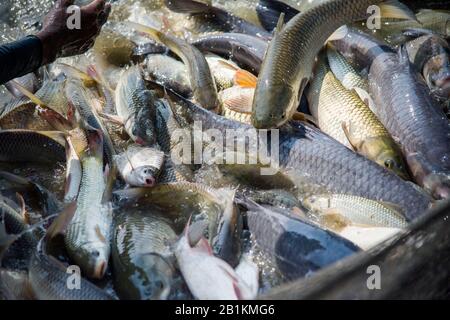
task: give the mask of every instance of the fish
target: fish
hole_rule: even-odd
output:
[[[349,91],[338,81],[329,68],[323,56],[320,59],[315,71],[315,76],[311,83],[307,94],[311,112],[317,121],[319,128],[324,132],[351,149],[372,160],[381,166],[394,172],[401,177],[408,180],[408,173],[400,149],[383,125],[376,116],[354,91]]]
[[[70,257],[81,269],[87,277],[95,279],[101,279],[105,274],[109,259],[110,251],[110,236],[112,221],[112,213],[109,203],[103,203],[104,195],[107,189],[103,169],[103,143],[101,134],[97,131],[89,131],[87,134],[88,148],[85,149],[78,155],[80,159],[83,173],[80,187],[76,202],[76,210],[64,236],[64,242],[68,253]]]
[[[217,94],[217,87],[207,62],[205,58],[202,54],[196,47],[181,39],[175,37],[169,34],[165,34],[157,30],[137,23],[127,22],[128,26],[149,36],[154,40],[166,45],[170,50],[183,60],[183,62],[189,71],[189,76],[193,93],[193,98],[203,107],[210,110],[220,111],[220,106]]]
[[[259,37],[263,39],[271,39],[271,34],[265,30],[220,8],[213,6],[211,1],[193,0],[165,0],[166,6],[172,11],[180,13],[187,13],[209,17],[217,21],[219,26],[224,29],[225,32],[233,32],[246,34]]]
[[[38,131],[13,129],[11,130],[0,130],[0,161],[7,162],[33,162],[47,164],[54,164],[65,160],[64,134],[56,131]]]
[[[194,46],[203,52],[210,52],[234,61],[242,68],[258,75],[268,46],[267,42],[259,38],[237,33],[222,33],[220,34],[211,34],[200,36],[191,42]]]
[[[292,280],[308,275],[336,262],[361,250],[358,247],[349,241],[333,233],[318,227],[306,221],[291,217],[283,213],[283,210],[272,207],[264,207],[248,200],[243,203],[248,209],[246,214],[248,226],[250,231],[255,238],[257,245],[276,259],[277,266],[287,279]]]
[[[154,145],[156,141],[154,123],[156,114],[155,114],[153,105],[155,100],[154,94],[149,90],[147,90],[139,66],[134,66],[123,72],[121,76],[115,92],[116,107],[116,111],[124,126],[126,131],[133,141],[139,144],[149,146]],[[148,112],[149,117],[144,116]]]
[[[175,247],[175,255],[182,274],[190,290],[194,297],[200,300],[235,300],[254,299],[253,291],[243,279],[242,280],[232,267],[224,261],[214,256],[211,248],[208,242],[203,237],[195,246],[191,246],[188,235],[189,229],[188,225],[184,234]]]
[[[53,256],[47,253],[46,246],[46,241],[42,239],[33,253],[29,268],[29,280],[33,291],[37,299],[42,300],[112,300],[113,298],[103,290],[82,277],[80,278],[79,289],[71,289],[68,285],[68,281],[70,276],[74,271],[70,269]]]
[[[403,233],[367,252],[362,252],[339,262],[331,267],[318,272],[315,277],[306,278],[280,286],[257,298],[264,299],[293,299],[297,300],[314,299],[350,300],[407,299],[437,299],[446,297],[448,284],[447,280],[450,274],[446,266],[449,260],[446,254],[449,244],[445,239],[449,236],[446,232],[450,226],[450,222],[447,218],[450,207],[449,201],[445,201],[432,210],[428,211],[420,221],[410,227],[408,231]],[[372,275],[375,271],[374,266],[378,266],[382,270],[382,290],[367,290],[367,270],[371,270]],[[414,274],[416,281],[409,281]],[[347,270],[343,274],[342,270]]]
[[[450,129],[446,116],[437,102],[432,97],[426,83],[415,68],[411,65],[406,48],[402,47],[396,52],[384,43],[354,29],[349,29],[349,33],[345,38],[333,42],[336,48],[345,55],[354,56],[360,63],[370,67],[369,73],[370,93],[375,103],[375,113],[391,135],[400,146],[414,180],[437,199],[450,197],[450,143],[449,145]]]
[[[238,263],[240,254],[239,249],[240,237],[242,229],[239,212],[233,203],[235,191],[225,188],[219,189],[211,188],[203,184],[184,182],[177,182],[175,183],[169,183],[159,184],[152,188],[134,188],[126,190],[116,191],[114,193],[119,200],[119,203],[125,206],[150,204],[159,207],[163,209],[166,217],[179,218],[187,219],[190,215],[194,215],[198,219],[208,221],[208,239],[210,244],[214,249],[215,254],[221,257],[234,266]]]
[[[152,187],[156,184],[165,158],[164,153],[154,148],[142,147],[134,145],[131,145],[121,154],[114,157],[114,160],[117,166],[119,172],[125,182],[131,186],[138,187]]]
[[[260,140],[258,150],[273,159],[272,163],[278,164],[278,168],[288,175],[298,189],[306,193],[314,193],[324,189],[329,192],[349,194],[363,197],[378,201],[384,201],[396,204],[403,208],[403,213],[409,222],[425,212],[431,204],[431,197],[416,188],[396,175],[373,162],[355,153],[317,129],[305,123],[293,121],[276,131],[278,135],[277,152],[271,155],[265,139]],[[182,119],[181,123],[192,124],[196,121],[201,121],[203,130],[215,129],[221,131],[224,135],[228,129],[238,133],[239,137],[254,134],[254,128],[250,126],[216,115],[203,109],[173,92],[166,90],[171,99],[177,102],[173,115],[177,118]],[[231,136],[232,141],[224,141],[225,145],[233,145],[237,137]]]
[[[364,19],[368,17],[367,8],[372,5],[377,5],[381,8],[392,2],[367,0],[361,1],[352,0],[350,1],[334,0],[325,2],[297,15],[282,28],[281,24],[277,28],[276,33],[269,46],[258,78],[258,83],[253,104],[252,119],[253,125],[259,129],[277,128],[289,121],[299,104],[300,99],[307,84],[312,75],[312,70],[315,58],[326,41],[330,36],[337,39],[343,36],[346,31],[345,27],[335,31],[340,27],[353,21]],[[408,19],[410,14],[400,10],[395,6],[388,8],[383,15],[397,15]]]
[[[237,65],[230,61],[213,54],[206,54],[205,56],[211,71],[214,77],[219,91],[227,89],[235,85],[243,87],[256,87],[257,78],[249,72],[239,68]]]
[[[406,49],[408,53],[409,60],[424,77],[432,93],[438,100],[443,101],[450,99],[450,47],[447,41],[446,41],[437,35],[432,34],[428,34],[412,40],[405,44]]]
[[[114,272],[114,284],[120,298],[135,300],[166,300],[172,288],[173,278],[175,274],[174,258],[169,246],[176,241],[177,236],[170,222],[149,212],[128,212],[116,216],[112,248],[112,261]]]
[[[381,227],[402,229],[406,228],[408,224],[403,216],[399,212],[399,208],[390,204],[358,197],[341,194],[333,194],[329,195],[317,195],[311,196],[303,200],[302,203],[305,207],[322,215],[339,215],[347,219],[354,224],[364,225],[374,227]]]
[[[147,56],[144,62],[145,66],[145,77],[150,79],[170,88],[188,98],[192,97],[192,89],[186,66],[181,62],[169,56],[160,54],[154,54]]]

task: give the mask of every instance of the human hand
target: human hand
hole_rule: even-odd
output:
[[[96,38],[100,32],[102,27],[107,21],[111,8],[110,4],[105,4],[105,0],[95,0],[88,4],[80,8],[80,20],[81,22],[80,29],[69,29],[67,25],[68,20],[72,14],[67,13],[67,8],[74,4],[74,0],[57,0],[56,4],[47,15],[44,20],[43,27],[41,31],[36,35],[41,41],[43,45],[43,59],[42,64],[47,64],[52,62],[57,58],[81,54],[87,51],[94,43]]]

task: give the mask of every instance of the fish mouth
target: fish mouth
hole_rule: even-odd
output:
[[[153,177],[149,176],[144,179],[144,186],[149,187],[154,187],[156,184],[156,179]]]
[[[438,88],[439,92],[440,95],[446,98],[450,98],[450,75],[446,77],[441,79],[436,80],[436,82],[435,83]]]
[[[106,271],[107,264],[105,260],[99,260],[94,269],[94,271],[92,277],[96,279],[102,279]]]

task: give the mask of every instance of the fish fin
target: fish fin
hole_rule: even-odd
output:
[[[86,74],[97,82],[97,84],[101,84],[102,87],[106,88],[109,92],[113,93],[115,90],[111,88],[111,87],[109,84],[102,81],[100,76],[97,70],[94,65],[90,65],[87,67]]]
[[[207,254],[211,256],[213,256],[213,251],[208,241],[205,237],[202,237],[198,242],[194,248],[197,250]]]
[[[31,100],[34,104],[44,106],[46,105],[43,101],[34,94],[21,85],[16,81],[11,79],[10,84],[25,96]]]
[[[244,298],[240,288],[237,282],[235,281],[233,281],[233,286],[236,296],[238,300],[244,300]]]
[[[402,30],[402,34],[408,38],[410,40],[412,40],[420,37],[426,35],[432,35],[433,33],[431,30],[419,28],[409,28]]]
[[[172,11],[179,13],[188,13],[192,14],[208,12],[212,6],[212,0],[165,0],[165,4],[167,8],[168,8]]]
[[[113,115],[102,112],[98,112],[99,116],[103,118],[103,119],[108,121],[112,123],[118,125],[122,125],[123,127],[123,119],[120,117],[116,115]]]
[[[16,193],[16,196],[19,202],[21,209],[20,215],[21,215],[25,224],[30,225],[31,225],[30,216],[26,209],[26,206],[25,201],[23,197],[20,193]]]
[[[369,93],[365,90],[361,88],[357,87],[354,87],[350,90],[354,90],[354,91],[359,98],[370,108],[373,113],[374,111],[374,102]]]
[[[351,127],[351,123],[349,124],[345,122],[342,122],[341,125],[343,131],[349,143],[355,151],[358,150],[361,144],[361,142],[356,141],[356,140],[352,134]]]
[[[319,127],[317,121],[313,116],[300,112],[296,111],[293,115],[292,120],[307,122],[309,122],[316,126],[317,127]]]
[[[82,71],[77,68],[67,64],[63,63],[58,63],[58,65],[62,66],[63,70],[66,75],[66,76],[74,78],[79,79],[81,80],[84,86],[89,88],[97,85],[97,80],[87,73]]]
[[[405,45],[401,45],[398,50],[398,54],[399,58],[401,64],[406,64],[410,65],[410,63],[409,54],[407,49]]]
[[[221,65],[224,68],[234,71],[240,70],[240,68],[234,65],[228,61],[224,60],[218,60],[217,63]],[[215,56],[214,54],[213,56]]]
[[[41,117],[50,124],[53,128],[62,132],[65,132],[69,130],[73,129],[74,126],[72,121],[70,121],[63,117],[62,115],[55,111],[47,107],[43,106],[37,106],[36,108],[40,117]]]
[[[208,228],[208,224],[206,220],[201,220],[194,223],[190,226],[189,231],[187,235],[190,247],[195,247],[200,241],[203,237],[204,231]]]
[[[160,42],[162,42],[161,39],[162,34],[159,30],[146,26],[145,25],[129,21],[125,22],[125,24],[135,30],[150,36],[152,38]]]
[[[345,25],[344,25],[339,28],[328,38],[327,42],[334,41],[342,39],[346,37],[349,31],[347,26]]]
[[[400,2],[396,0],[388,0],[379,4],[379,6],[381,10],[381,17],[384,18],[390,18],[410,20],[414,21],[418,21],[416,16],[412,10],[407,6]]]
[[[394,203],[383,201],[378,201],[379,203],[388,208],[400,214],[401,215],[400,213],[403,212],[403,208],[399,205]]]
[[[73,217],[76,211],[77,207],[76,201],[74,201],[65,207],[65,208],[52,223],[48,229],[47,228],[46,238],[50,240],[54,238],[58,235],[64,235],[65,231],[72,220]]]
[[[37,131],[38,133],[46,136],[49,138],[54,140],[63,146],[65,146],[66,133],[59,131]]]
[[[279,17],[278,20],[277,24],[273,32],[273,36],[275,37],[277,35],[281,32],[285,23],[285,14],[286,13],[282,12]]]
[[[234,78],[235,85],[246,88],[256,88],[258,78],[251,73],[245,70],[241,69],[240,69],[238,70],[237,70],[235,75]]]
[[[299,217],[303,219],[305,219],[307,217],[305,211],[298,207],[293,207],[291,210],[292,214],[297,217]]]
[[[252,112],[252,105],[248,103],[245,103],[246,99],[240,95],[226,100],[225,106],[226,108],[235,112],[247,114],[251,114]]]

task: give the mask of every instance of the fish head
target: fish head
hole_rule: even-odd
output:
[[[267,83],[259,82],[254,97],[252,115],[252,123],[255,128],[260,129],[265,129],[278,128],[289,120],[291,115],[295,110],[298,104],[298,94],[294,92],[293,88],[285,84],[281,85],[270,85]]]
[[[89,243],[85,244],[80,248],[78,249],[72,259],[76,262],[86,275],[88,277],[94,279],[102,279],[105,274],[108,265],[109,255],[109,246],[106,242],[100,241],[101,242]]]
[[[440,173],[431,173],[424,178],[423,185],[426,190],[430,192],[435,199],[450,199],[450,173],[446,174]]]
[[[374,137],[376,138],[366,139],[362,145],[360,152],[369,159],[373,159],[376,163],[385,168],[393,172],[402,178],[408,181],[409,177],[405,163],[401,155],[401,152],[395,142],[391,138],[387,137]]]
[[[137,187],[152,187],[156,185],[157,178],[160,170],[152,166],[141,166],[130,171],[130,172],[126,177],[126,182],[131,185]]]
[[[423,71],[424,75],[426,75],[426,81],[428,85],[431,89],[439,98],[446,99],[450,99],[450,66],[449,55],[445,54],[441,54],[434,57],[429,60],[425,65]]]
[[[168,259],[156,253],[148,253],[141,257],[143,264],[141,265],[145,266],[145,271],[148,277],[147,281],[143,282],[143,286],[141,292],[141,294],[144,299],[157,300],[165,300],[170,293],[173,280],[174,272],[173,266]]]

